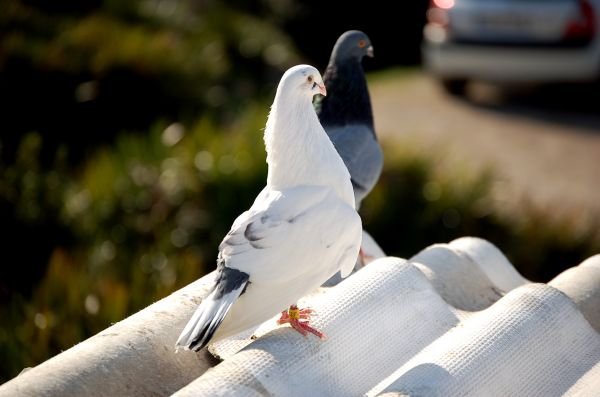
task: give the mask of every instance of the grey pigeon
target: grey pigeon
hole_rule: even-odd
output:
[[[369,37],[361,31],[352,30],[346,32],[339,37],[333,49],[329,63],[323,76],[328,95],[324,97],[318,97],[314,104],[321,123],[347,167],[351,176],[357,210],[362,201],[374,187],[380,176],[383,165],[383,154],[375,133],[371,103],[368,89],[361,61],[364,56],[373,57],[373,49]]]

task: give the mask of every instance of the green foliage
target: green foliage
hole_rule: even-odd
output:
[[[45,68],[67,71],[75,74],[97,76],[119,67],[132,69],[146,75],[161,75],[187,85],[175,87],[180,96],[182,89],[190,88],[199,93],[208,85],[226,77],[237,78],[236,72],[241,71],[233,64],[236,60],[244,58],[275,67],[279,69],[296,61],[297,57],[287,36],[273,25],[221,2],[197,2],[181,0],[167,3],[162,1],[132,1],[128,2],[106,1],[83,12],[60,10],[60,6],[53,13],[23,1],[9,0],[0,18],[0,29],[5,33],[0,40],[0,49],[5,58],[19,56]]]
[[[263,98],[272,93],[282,72],[293,64],[300,63],[300,58],[289,37],[266,16],[261,18],[244,11],[242,7],[216,1],[200,2],[192,0],[150,0],[53,3],[7,0],[0,16],[0,105],[11,110],[4,114],[0,138],[7,149],[3,154],[9,158],[21,136],[31,131],[38,131],[43,137],[47,148],[66,146],[70,149],[70,163],[76,163],[94,150],[96,144],[111,142],[123,130],[147,131],[158,119],[191,123],[203,114],[223,122],[235,122],[249,98]]]
[[[515,203],[509,212],[499,204],[493,194],[493,182],[496,178],[490,170],[478,176],[462,169],[440,170],[433,159],[437,158],[436,153],[430,153],[428,158],[407,148],[397,148],[390,144],[385,147],[386,163],[384,171],[376,187],[364,202],[361,212],[364,228],[372,234],[387,254],[408,258],[431,244],[450,241],[461,236],[476,236],[487,239],[497,245],[522,275],[533,281],[546,282],[569,267],[575,266],[588,257],[600,252],[600,235],[595,225],[582,226],[576,223],[577,217],[562,217],[558,219],[546,210],[539,209],[526,202]]]
[[[0,201],[13,203],[20,220],[38,225],[49,220],[58,227],[68,230],[71,238],[67,246],[53,246],[45,274],[28,299],[27,295],[14,289],[7,304],[0,306],[0,314],[4,320],[0,334],[0,348],[7,359],[2,362],[2,377],[14,376],[22,367],[36,364],[196,279],[214,268],[218,244],[237,215],[250,205],[264,184],[266,167],[261,131],[266,119],[266,107],[252,108],[234,126],[217,128],[214,122],[204,119],[187,128],[179,124],[157,124],[147,137],[131,134],[121,134],[113,148],[102,148],[76,172],[68,173],[58,167],[49,171],[39,171],[35,148],[41,146],[41,138],[35,134],[25,137],[21,151],[29,155],[20,157],[16,165],[3,168]],[[49,187],[47,182],[56,176],[60,179]],[[27,175],[37,171],[34,178]]]
[[[458,234],[468,232],[485,217],[490,181],[490,174],[470,175],[456,171],[451,174],[436,172],[432,160],[412,153],[405,148],[398,153],[398,149],[386,151],[386,167],[375,189],[367,199],[361,211],[366,229],[379,236],[378,242],[384,247],[386,252],[404,257],[411,256],[428,243],[448,241]]]

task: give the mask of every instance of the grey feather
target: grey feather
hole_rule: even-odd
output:
[[[358,208],[361,202],[373,188],[378,180],[383,167],[383,153],[370,127],[363,125],[345,125],[347,126],[329,128],[327,132],[341,157],[346,165],[351,176],[355,196],[356,206]]]
[[[231,307],[238,297],[243,294],[249,283],[249,275],[236,269],[229,268],[225,266],[220,262],[218,268],[218,272],[213,291],[205,298],[197,309],[177,340],[176,346],[181,346],[187,349],[198,351],[208,343],[225,317]]]

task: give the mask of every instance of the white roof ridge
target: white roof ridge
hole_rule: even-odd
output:
[[[528,284],[515,289],[489,308],[472,316],[428,346],[367,394],[373,396],[388,392],[412,395],[487,396],[518,395],[529,396],[562,395],[600,361],[600,336],[587,322],[570,299],[558,290],[546,284]],[[592,389],[580,384],[591,395]]]
[[[505,306],[506,322],[527,307],[515,303],[515,314],[506,302],[528,296],[526,291],[542,291],[544,296],[537,301],[551,303],[537,305],[533,315],[560,328],[531,329],[522,337],[543,342],[547,331],[565,338],[598,335],[590,326],[598,327],[600,255],[589,258],[577,267],[566,271],[546,285],[521,285],[527,281],[520,276],[500,251],[487,241],[474,238],[462,238],[447,244],[434,245],[420,252],[408,262],[399,258],[387,257],[376,260],[335,287],[306,298],[302,303],[311,304],[320,315],[314,319],[315,326],[329,334],[329,340],[323,342],[311,337],[306,339],[286,327],[272,331],[272,325],[256,331],[265,335],[205,374],[214,362],[205,350],[197,354],[187,352],[173,353],[175,340],[201,298],[207,295],[214,277],[212,273],[0,386],[0,396],[25,395],[94,395],[153,394],[204,395],[201,391],[238,390],[241,395],[285,390],[284,395],[293,395],[295,390],[304,395],[353,395],[365,393],[411,360],[416,360],[427,347],[448,336],[474,324],[491,321],[487,316]],[[589,344],[589,356],[563,360],[561,370],[569,376],[571,394],[592,390],[589,385],[597,385],[598,363],[592,363],[584,373],[580,364],[595,360],[596,344]],[[549,343],[546,349],[524,350],[536,374],[546,371],[543,354],[537,351],[554,349]],[[482,352],[497,339],[512,340],[504,334],[492,334],[481,346]],[[371,240],[369,250],[377,256],[384,255]],[[480,387],[494,387],[490,377]],[[578,379],[570,375],[572,370],[581,375]],[[563,376],[549,370],[547,376]],[[462,310],[470,310],[472,314],[464,317]],[[474,353],[468,360],[481,359]],[[558,313],[552,305],[560,305]],[[521,376],[533,376],[530,371]]]

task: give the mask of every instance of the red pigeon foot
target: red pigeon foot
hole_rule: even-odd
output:
[[[289,323],[293,329],[294,329],[304,336],[306,336],[311,333],[323,340],[327,338],[325,334],[310,326],[309,323],[310,318],[314,311],[310,308],[300,309],[295,305],[291,305],[288,311],[282,311],[280,319],[276,322],[280,325]]]
[[[359,251],[359,260],[362,267],[366,266],[369,263],[375,259],[375,257],[365,253],[365,252],[362,247],[361,247]]]

